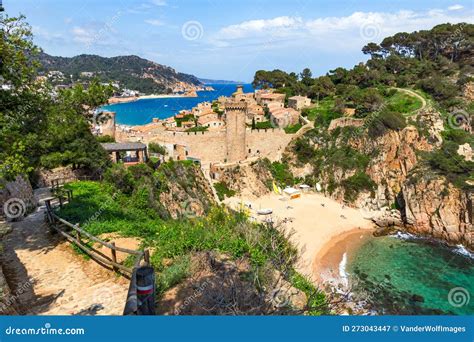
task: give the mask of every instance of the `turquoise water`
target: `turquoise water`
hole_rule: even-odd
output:
[[[144,99],[133,102],[125,103],[104,106],[101,108],[116,112],[116,119],[118,124],[133,125],[142,125],[152,122],[152,118],[157,118],[164,119],[172,116],[184,109],[190,109],[201,102],[216,100],[220,96],[230,96],[236,89],[236,85],[232,84],[209,84],[216,90],[212,91],[207,91],[197,92],[198,96],[193,98],[182,97],[168,98]],[[244,84],[243,87],[244,92],[253,92],[254,90],[251,84]]]
[[[474,315],[474,266],[473,259],[437,242],[424,239],[409,238],[403,239],[392,236],[386,236],[368,240],[354,255],[348,266],[353,293],[357,299],[362,300],[367,308],[372,309],[381,314],[443,314]]]

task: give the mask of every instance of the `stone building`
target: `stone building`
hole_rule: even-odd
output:
[[[284,128],[288,126],[298,124],[299,120],[300,113],[296,110],[292,108],[276,108],[270,111],[270,119],[273,125],[282,128]]]
[[[234,162],[246,159],[246,128],[247,106],[245,102],[233,102],[225,104],[226,126],[226,162]]]
[[[296,110],[300,110],[307,107],[311,105],[311,99],[307,98],[309,97],[301,96],[293,96],[288,99],[288,107],[292,108]]]
[[[271,93],[267,94],[263,94],[259,96],[259,103],[257,98],[257,103],[260,105],[268,105],[271,103],[277,103],[281,105],[283,108],[284,104],[286,95],[285,94],[275,93]]]

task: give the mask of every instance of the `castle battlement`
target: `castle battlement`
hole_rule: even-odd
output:
[[[247,110],[247,104],[244,102],[227,102],[229,103],[225,103],[224,107],[226,112],[229,111],[233,111],[246,112]]]

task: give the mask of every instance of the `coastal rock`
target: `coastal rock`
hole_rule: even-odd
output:
[[[336,138],[336,146],[349,146],[364,155],[370,156],[370,160],[364,172],[376,185],[373,191],[360,190],[356,197],[349,205],[363,209],[365,217],[372,220],[379,228],[395,227],[417,234],[441,239],[453,244],[461,243],[472,250],[472,201],[466,191],[456,187],[445,178],[423,169],[419,162],[419,152],[430,152],[442,145],[443,121],[439,112],[430,107],[428,107],[419,112],[417,116],[408,120],[409,124],[400,131],[388,130],[382,135],[374,138],[370,137],[368,133],[351,135],[341,134]],[[355,174],[355,170],[333,165],[322,170],[317,176],[324,189],[325,194],[340,202],[345,202],[345,192],[344,181]],[[316,149],[330,146],[332,137],[316,131],[308,139],[316,143],[312,146]],[[287,151],[289,158],[299,169],[303,169],[303,165],[298,165],[294,150],[291,145]],[[461,154],[466,158],[470,158],[472,153],[467,146],[461,146]]]
[[[411,179],[403,184],[402,189],[404,206],[402,210],[402,217],[404,217],[404,222],[408,231],[418,234],[432,236],[446,241],[453,244],[457,244],[461,243],[472,249],[472,200],[467,192],[456,188],[443,177],[435,175],[430,175],[425,172],[420,171],[414,175]]]

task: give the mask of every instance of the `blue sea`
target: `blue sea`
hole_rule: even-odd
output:
[[[219,96],[230,96],[236,89],[236,84],[207,84],[214,88],[214,91],[205,91],[197,92],[198,97],[183,97],[167,98],[143,99],[133,102],[109,105],[103,106],[102,109],[116,112],[116,120],[118,124],[133,125],[142,125],[152,122],[153,117],[163,119],[176,115],[181,110],[187,110],[191,109],[201,102],[216,100]],[[243,88],[244,92],[253,92],[254,90],[251,84],[243,84]]]
[[[429,239],[417,238],[406,233],[399,236],[387,236],[370,239],[358,250],[352,260],[348,265],[348,269],[353,285],[353,291],[356,297],[362,298],[373,309],[379,313],[395,315],[429,315],[433,314],[456,315],[474,315],[474,280],[474,260],[471,254],[460,248],[453,248]]]

